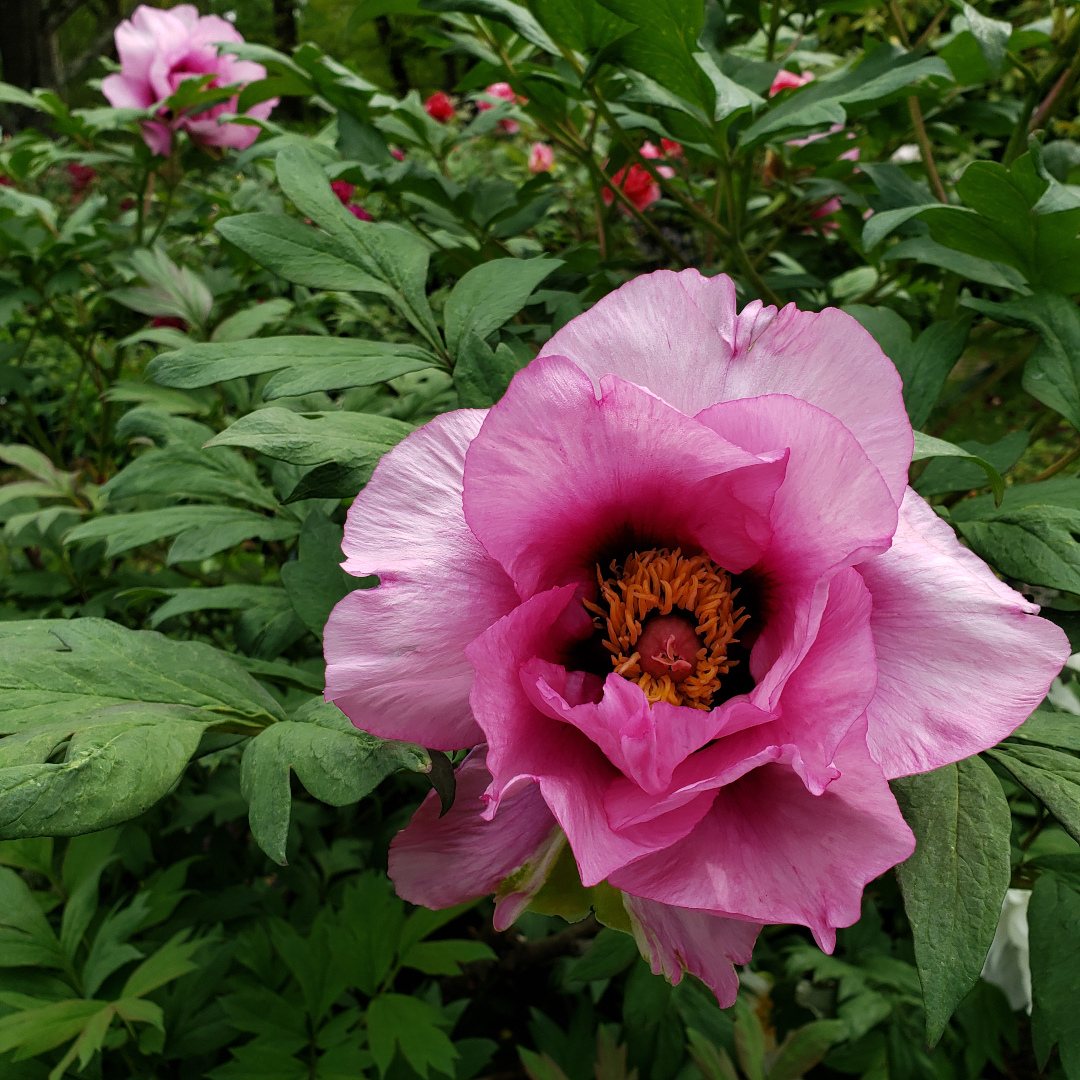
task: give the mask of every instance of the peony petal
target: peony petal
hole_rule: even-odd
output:
[[[1041,702],[1071,651],[1063,630],[1037,615],[1038,607],[997,579],[986,564],[959,543],[950,527],[916,494],[909,490],[901,509],[900,523],[891,550],[857,566],[873,598],[872,624],[879,674],[876,694],[868,708],[868,748],[889,778],[928,771],[989,748],[1014,731]]]
[[[346,571],[359,576],[379,574],[380,585],[351,593],[333,610],[325,630],[327,699],[335,701],[356,725],[383,737],[405,739],[440,749],[455,749],[482,741],[468,702],[474,673],[464,654],[465,646],[518,602],[511,582],[468,531],[462,512],[462,474],[466,449],[479,428],[484,414],[464,410],[441,415],[400,443],[384,457],[350,509],[343,544]]]
[[[695,270],[679,274],[664,270],[635,278],[596,303],[589,311],[571,321],[547,342],[539,356],[565,356],[589,375],[597,388],[603,375],[612,374],[649,390],[689,416],[722,399],[726,365],[732,356],[736,315],[734,285],[724,274],[708,280],[717,283],[710,296],[715,298],[714,315],[722,313],[723,323],[713,321],[696,305],[684,286],[684,279],[699,276]]]
[[[438,910],[494,893],[508,876],[518,875],[536,891],[546,877],[546,873],[564,840],[536,785],[528,785],[504,800],[494,821],[485,821],[481,816],[485,806],[482,796],[491,779],[486,766],[486,749],[481,746],[472,751],[456,771],[457,787],[455,802],[445,817],[439,818],[440,804],[434,792],[430,792],[406,828],[397,834],[389,848],[389,873],[400,897],[411,903]],[[519,886],[500,905],[507,902],[517,911],[507,925],[520,913],[530,896]]]
[[[464,503],[466,520],[484,547],[511,575],[522,598],[572,580],[595,589],[596,567],[637,547],[697,545],[727,569],[737,572],[756,561],[771,537],[767,523],[774,493],[783,478],[786,462],[784,452],[763,456],[747,453],[638,387],[614,378],[604,379],[599,401],[586,374],[564,357],[536,360],[516,375],[505,397],[490,411],[466,458]]]
[[[592,622],[578,598],[576,586],[568,585],[533,596],[478,637],[466,650],[476,672],[471,701],[476,719],[488,741],[488,766],[493,776],[487,817],[498,816],[502,802],[523,785],[538,781],[545,800],[568,837],[584,885],[588,887],[603,881],[613,870],[646,853],[661,850],[687,834],[708,809],[712,793],[690,801],[661,816],[618,833],[611,829],[604,806],[605,792],[620,774],[597,746],[573,726],[542,714],[530,701],[522,684],[521,669],[534,658],[556,663],[561,647],[592,633]]]
[[[103,94],[112,106],[119,108],[146,109],[154,102],[148,85],[145,81],[123,73],[116,73],[106,76],[102,81],[101,88]]]
[[[169,156],[171,149],[172,133],[169,127],[165,124],[154,121],[148,121],[141,124],[141,129],[144,140],[154,154],[164,157]]]
[[[622,773],[647,793],[655,795],[668,789],[674,769],[689,755],[719,735],[728,716],[721,708],[706,711],[660,702],[651,705],[638,684],[613,673],[604,681],[602,700],[571,705],[566,699],[566,684],[572,678],[562,666],[535,659],[522,666],[522,682],[529,699],[540,712],[574,726],[589,738]]]
[[[631,917],[635,938],[641,951],[649,960],[653,974],[664,974],[672,984],[679,984],[685,971],[698,977],[713,991],[722,1009],[734,1005],[740,982],[732,964],[749,964],[757,936],[762,927],[760,923],[720,917],[709,913],[673,907],[624,893],[624,904]]]
[[[842,773],[820,797],[811,794],[790,766],[770,763],[721,789],[710,812],[685,839],[611,874],[611,885],[660,902],[768,923],[797,923],[809,926],[822,949],[830,952],[835,942],[835,929],[858,921],[864,885],[911,854],[915,843],[883,776],[865,747],[865,724],[860,722],[842,743],[834,760]]]
[[[853,434],[837,418],[798,398],[781,394],[722,402],[698,414],[697,419],[743,449],[755,455],[790,450],[785,479],[774,497],[771,513],[772,541],[763,558],[763,567],[774,577],[814,579],[888,549],[897,521],[897,508],[881,475]]]
[[[818,313],[802,312],[789,305],[781,312],[752,303],[738,316],[733,282],[723,274],[707,278],[691,268],[679,273],[660,271],[639,277],[615,291],[554,335],[542,349],[542,356],[563,355],[576,362],[598,385],[601,377],[610,373],[647,388],[690,416],[717,402],[782,393],[805,400],[836,416],[853,433],[884,478],[897,506],[906,487],[913,437],[903,404],[899,374],[871,336],[849,315],[831,307]]]

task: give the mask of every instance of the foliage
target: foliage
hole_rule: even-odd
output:
[[[0,100],[41,114],[48,136],[29,129],[0,143],[0,613],[0,1066],[7,1077],[473,1077],[793,1080],[809,1071],[898,1080],[1030,1074],[1048,1065],[1080,1078],[1076,955],[1080,906],[1080,692],[1072,662],[1026,725],[984,757],[895,784],[920,846],[910,861],[869,890],[862,919],[827,957],[798,929],[767,929],[734,1008],[723,1013],[692,977],[673,988],[650,973],[626,934],[530,911],[505,935],[491,930],[489,903],[438,913],[406,909],[384,876],[386,845],[432,782],[446,800],[444,756],[359,732],[322,700],[321,632],[332,606],[360,582],[338,569],[345,508],[389,448],[441,411],[490,406],[553,332],[634,274],[663,267],[731,273],[745,300],[845,307],[897,365],[918,443],[912,481],[974,551],[1064,627],[1080,652],[1080,313],[1080,135],[1075,118],[1080,16],[1041,4],[934,10],[917,5],[704,3],[643,0],[365,0],[354,25],[384,17],[418,55],[455,60],[457,113],[445,124],[427,113],[417,88],[396,94],[307,43],[288,54],[257,44],[234,47],[269,71],[241,95],[240,110],[276,95],[300,101],[308,123],[264,121],[258,142],[238,156],[217,159],[181,140],[168,160],[149,153],[132,109],[72,108],[53,93],[0,85]],[[1007,886],[1029,887],[1033,1015],[1017,1017],[980,973]],[[192,79],[167,104],[197,114],[221,93]],[[644,209],[626,194],[635,168],[660,192]],[[528,143],[554,147],[553,169],[530,174]],[[778,72],[817,76],[771,94]],[[496,82],[512,86],[514,102],[484,93]]]

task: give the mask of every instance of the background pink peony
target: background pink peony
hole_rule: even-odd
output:
[[[142,5],[116,28],[115,39],[122,72],[108,75],[102,82],[102,92],[114,107],[148,109],[170,97],[184,79],[212,74],[211,86],[245,85],[266,78],[266,68],[254,62],[240,60],[228,53],[218,54],[217,43],[238,43],[245,40],[230,22],[215,15],[200,16],[196,7],[185,3],[164,11]],[[143,124],[143,137],[153,152],[166,157],[171,151],[173,131],[186,130],[193,140],[204,145],[244,149],[253,143],[261,130],[256,126],[218,123],[218,117],[237,112],[237,95],[203,113],[172,118],[167,116]],[[254,105],[245,115],[265,120],[278,102],[275,98]]]
[[[352,593],[336,607],[326,628],[327,696],[364,730],[441,749],[476,747],[459,769],[459,801],[441,821],[432,796],[391,846],[390,871],[403,898],[438,909],[497,890],[497,926],[510,925],[568,844],[584,886],[621,889],[626,922],[654,969],[676,980],[691,970],[730,1005],[738,989],[733,963],[745,963],[762,923],[803,923],[829,951],[837,929],[857,921],[864,885],[911,854],[915,842],[888,787],[888,779],[937,768],[988,748],[1013,731],[1037,705],[1070,651],[1064,635],[969,551],[906,482],[913,441],[896,369],[860,324],[835,308],[813,313],[752,303],[738,313],[731,279],[660,271],[631,281],[558,332],[493,408],[440,415],[387,454],[349,512],[343,545],[350,574],[379,574],[379,587]],[[705,552],[746,590],[749,679],[705,710],[647,700],[639,684],[576,661],[595,632],[582,600],[596,595],[597,564],[660,545]]]

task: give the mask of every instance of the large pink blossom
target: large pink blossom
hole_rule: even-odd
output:
[[[242,86],[266,78],[264,66],[218,51],[218,43],[241,43],[244,39],[230,22],[215,15],[200,16],[195,5],[184,4],[165,10],[142,5],[116,28],[115,40],[122,71],[107,76],[102,82],[102,92],[113,106],[149,110],[174,94],[183,80],[213,74],[209,87]],[[260,132],[257,126],[217,122],[220,116],[237,112],[237,95],[201,114],[173,117],[161,110],[160,119],[143,123],[143,137],[153,152],[166,157],[170,152],[173,132],[183,129],[201,145],[244,149],[252,144]],[[266,119],[278,101],[273,99],[255,104],[245,115],[258,119]]]
[[[838,928],[857,921],[864,884],[909,856],[915,844],[887,784],[890,778],[931,770],[988,748],[1013,731],[1036,706],[1069,652],[1064,634],[997,578],[906,483],[913,441],[895,367],[854,319],[834,308],[814,313],[749,304],[738,314],[732,280],[688,271],[653,273],[630,282],[558,332],[493,408],[440,415],[387,454],[350,510],[343,544],[348,572],[381,578],[376,588],[353,592],[336,607],[326,628],[327,696],[364,730],[445,750],[475,747],[459,768],[457,801],[444,819],[430,796],[391,847],[390,871],[403,898],[436,909],[496,891],[500,928],[517,918],[568,844],[584,887],[614,886],[644,955],[674,981],[693,971],[728,1005],[738,989],[733,963],[746,963],[762,923],[802,923],[830,950]]]

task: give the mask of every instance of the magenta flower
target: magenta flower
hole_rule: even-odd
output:
[[[774,78],[768,92],[770,98],[775,96],[783,90],[788,89],[794,89],[805,85],[814,79],[813,71],[801,75],[781,68]]]
[[[531,172],[536,173],[549,172],[554,165],[554,153],[552,147],[542,142],[536,142],[531,145],[528,161],[528,167]]]
[[[435,92],[424,101],[424,108],[428,115],[440,123],[448,123],[455,116],[455,109],[453,101],[445,92],[440,90]]]
[[[245,40],[230,22],[214,15],[200,16],[195,6],[185,3],[165,11],[142,5],[116,28],[115,41],[121,64],[121,73],[109,74],[102,82],[102,91],[113,107],[149,109],[173,95],[183,80],[211,74],[210,87],[241,86],[266,78],[266,70],[262,65],[217,52],[217,44]],[[143,137],[153,153],[166,156],[170,153],[173,131],[186,130],[194,141],[206,146],[246,148],[254,142],[261,130],[256,126],[218,123],[220,115],[237,112],[237,95],[203,113],[173,117],[160,109],[160,119],[142,124]],[[276,98],[254,104],[245,116],[266,120],[277,103]]]
[[[567,844],[584,885],[620,889],[627,921],[653,968],[675,981],[691,970],[730,1005],[738,987],[732,963],[745,963],[763,923],[802,923],[830,951],[837,929],[857,921],[864,884],[909,856],[915,844],[889,789],[887,779],[930,770],[990,747],[1015,729],[1036,706],[1069,653],[1065,635],[993,574],[906,483],[913,442],[895,367],[856,320],[833,308],[815,314],[753,302],[737,314],[733,282],[688,271],[653,273],[630,282],[559,331],[493,408],[440,415],[388,453],[350,509],[343,546],[349,573],[380,576],[377,588],[353,592],[336,607],[326,628],[327,694],[363,730],[440,749],[475,747],[458,770],[458,798],[446,818],[430,796],[391,847],[390,872],[403,898],[436,909],[496,891],[496,926],[507,927],[523,909]]]

